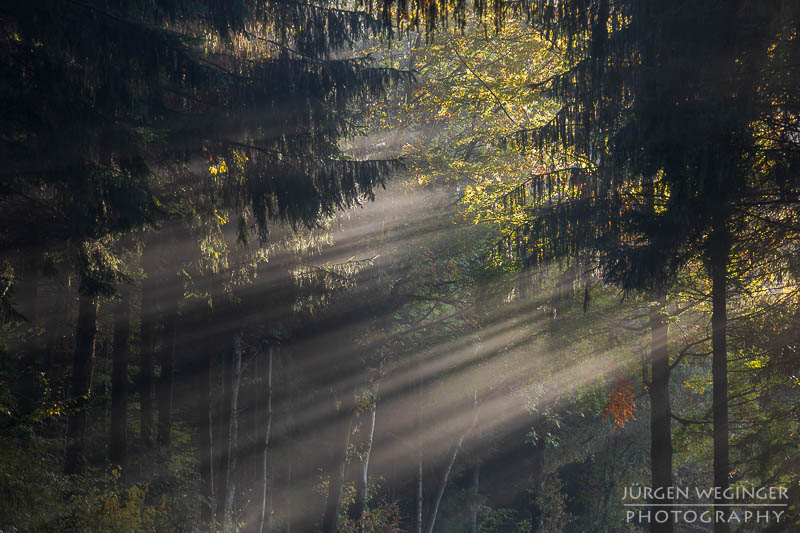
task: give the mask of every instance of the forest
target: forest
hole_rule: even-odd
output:
[[[0,10],[0,532],[480,533],[800,532],[800,97],[800,1],[783,0],[4,0]]]

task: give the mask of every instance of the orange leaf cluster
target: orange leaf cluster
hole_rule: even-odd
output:
[[[633,386],[627,378],[622,378],[615,384],[609,392],[609,397],[603,413],[604,420],[613,420],[614,427],[621,430],[629,420],[635,420],[634,410],[635,408]]]

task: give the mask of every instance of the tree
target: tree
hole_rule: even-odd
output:
[[[209,218],[224,204],[238,211],[241,240],[246,241],[251,219],[265,239],[268,219],[291,225],[313,225],[320,217],[371,196],[393,163],[382,161],[350,161],[339,159],[338,138],[351,132],[345,108],[402,76],[393,70],[369,68],[364,61],[331,59],[330,54],[352,40],[386,28],[368,15],[309,5],[218,3],[135,7],[125,2],[32,5],[16,2],[7,7],[7,29],[3,32],[4,76],[3,108],[15,110],[3,116],[2,154],[10,162],[3,174],[4,246],[49,246],[63,240],[74,244],[69,252],[81,277],[81,305],[72,392],[77,411],[82,411],[91,389],[95,313],[99,297],[110,294],[121,277],[108,241],[113,235],[156,222],[164,213],[159,207],[156,173],[166,171],[173,179],[160,185],[167,191],[190,177],[193,181],[187,200],[194,215]],[[142,395],[142,437],[149,442],[152,426],[152,336],[148,325],[139,387]],[[71,423],[67,470],[75,471],[84,436],[78,413]],[[289,22],[313,31],[291,32]],[[294,98],[305,99],[307,106],[290,105]],[[273,30],[269,20],[285,21]],[[266,124],[281,124],[277,132]],[[44,222],[31,225],[32,216]]]
[[[609,278],[628,288],[662,291],[691,257],[702,256],[712,281],[714,377],[714,484],[722,488],[729,486],[728,438],[727,327],[728,266],[733,235],[744,226],[734,207],[743,202],[771,203],[771,189],[757,186],[747,177],[759,172],[752,166],[758,150],[751,126],[772,106],[762,99],[762,70],[769,62],[769,50],[783,31],[774,16],[797,16],[783,1],[767,8],[763,3],[739,2],[734,4],[710,1],[699,6],[599,2],[532,2],[527,9],[555,39],[564,43],[574,65],[549,81],[549,93],[564,104],[547,126],[520,133],[521,141],[552,149],[574,149],[594,165],[599,185],[615,197],[627,187],[657,182],[664,202],[658,213],[632,212],[621,243],[605,256]],[[662,384],[669,360],[662,355],[654,358],[654,378],[660,374]],[[714,530],[727,531],[727,524],[718,523]],[[670,481],[665,467],[662,482]]]
[[[118,466],[121,470],[124,477],[127,473],[127,442],[128,438],[127,423],[128,397],[128,360],[130,344],[130,311],[131,303],[130,290],[124,286],[120,292],[120,301],[115,303],[114,320],[114,334],[112,380],[112,398],[111,433],[109,439],[109,459],[112,465]]]

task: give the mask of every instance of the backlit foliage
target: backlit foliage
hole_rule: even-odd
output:
[[[635,416],[634,411],[636,407],[634,399],[635,396],[633,384],[625,377],[617,380],[613,387],[609,390],[607,403],[603,411],[603,419],[611,421],[616,429],[623,429],[629,420],[635,420]]]

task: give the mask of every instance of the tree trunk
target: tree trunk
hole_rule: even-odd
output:
[[[415,533],[423,533],[424,513],[423,515],[424,505],[423,465],[424,456],[422,434],[423,421],[422,412],[423,401],[422,390],[422,382],[420,378],[416,388],[417,412],[416,414],[417,418],[417,467],[416,492]]]
[[[218,414],[217,418],[215,439],[217,443],[216,466],[215,494],[216,498],[216,517],[217,527],[222,530],[225,523],[225,517],[226,499],[228,491],[228,477],[230,432],[232,397],[232,388],[234,376],[234,356],[235,348],[228,344],[222,348],[223,356],[221,399],[217,407]]]
[[[420,445],[418,448],[417,467],[416,492],[415,533],[422,533],[423,529],[423,506],[424,502],[423,481],[423,453],[422,448]]]
[[[270,526],[265,527],[267,516],[271,515],[271,510],[266,509],[268,501],[267,494],[269,485],[268,481],[269,469],[269,444],[272,422],[272,376],[273,346],[270,345],[268,351],[268,359],[266,367],[266,375],[262,378],[266,383],[267,390],[266,413],[266,422],[263,442],[262,459],[262,475],[263,491],[260,522],[259,533],[269,532]],[[291,478],[291,469],[289,472],[289,478]],[[289,468],[292,468],[290,463]]]
[[[439,486],[436,494],[434,498],[429,520],[426,529],[426,533],[432,533],[434,529],[440,503],[446,488],[449,476],[462,445],[464,439],[469,430],[460,436],[450,455],[449,461],[445,469]]]
[[[478,504],[480,484],[480,460],[476,453],[473,463],[471,474],[471,491],[470,514],[470,533],[478,533]],[[477,390],[474,393],[474,408],[477,412],[478,405]]]
[[[153,407],[153,373],[155,342],[155,330],[158,319],[157,304],[157,287],[154,280],[156,273],[155,264],[151,256],[153,255],[152,246],[146,246],[142,262],[146,278],[142,282],[141,321],[140,366],[137,386],[140,396],[140,412],[141,438],[145,447],[151,447],[152,441],[154,424]]]
[[[293,457],[291,445],[289,445],[287,452],[287,479],[286,492],[287,496],[285,500],[286,524],[286,533],[291,533],[291,529],[293,521],[292,497],[293,485],[292,480],[293,482]]]
[[[604,468],[605,483],[604,484],[604,493],[603,510],[602,527],[603,533],[609,533],[609,522],[612,504],[612,497],[615,485],[613,468],[616,465],[606,462]],[[617,453],[619,434],[615,432],[609,433],[610,449],[609,457],[613,458],[617,458]],[[656,531],[652,528],[655,521],[651,521],[651,531]]]
[[[130,288],[123,283],[120,288],[121,301],[117,302],[114,309],[113,353],[112,368],[112,392],[111,423],[109,443],[109,458],[112,468],[119,468],[124,481],[127,471],[127,419],[128,397],[128,365],[130,341]]]
[[[202,428],[201,443],[201,453],[200,470],[202,482],[201,494],[204,500],[201,513],[203,522],[209,525],[209,530],[215,530],[212,525],[214,505],[214,454],[213,425],[213,402],[211,396],[211,381],[212,377],[210,357],[205,356],[205,371],[201,373],[200,381],[204,383],[201,392],[206,401],[206,422]]]
[[[98,304],[96,298],[82,293],[79,298],[79,305],[70,392],[70,398],[73,408],[67,423],[67,445],[65,455],[65,473],[70,474],[82,473],[85,469],[85,458],[87,423],[87,412],[91,391],[97,327]]]
[[[227,492],[225,506],[225,519],[230,529],[235,532],[237,528],[234,506],[236,487],[236,481],[235,477],[238,459],[238,443],[239,415],[238,402],[242,369],[242,347],[241,336],[237,335],[235,340],[234,357],[231,388],[231,398],[229,420],[228,443],[226,477],[226,484]]]
[[[160,352],[160,375],[156,391],[158,413],[157,442],[168,456],[168,450],[171,440],[171,433],[174,371],[175,349],[175,325],[177,318],[176,302],[172,301],[172,308],[165,311]]]
[[[45,375],[53,388],[57,390],[61,376],[61,372],[59,371],[60,363],[57,353],[57,347],[60,331],[60,324],[59,319],[64,310],[61,304],[63,298],[61,289],[58,289],[58,296],[54,297],[49,311],[45,325],[46,335],[44,369]]]
[[[358,489],[358,500],[360,504],[360,524],[359,529],[360,533],[365,533],[366,529],[366,518],[368,511],[368,476],[370,455],[373,447],[376,421],[376,416],[377,398],[383,365],[383,359],[381,359],[379,370],[371,393],[372,397],[370,416],[370,424],[367,439],[364,459],[362,463],[362,469]]]
[[[480,463],[477,459],[472,466],[471,479],[471,497],[472,497],[470,505],[470,533],[478,533],[478,506],[480,475]]]
[[[31,415],[40,402],[41,395],[39,374],[42,369],[40,360],[44,354],[44,349],[41,338],[34,328],[38,325],[38,286],[40,281],[38,273],[38,255],[31,251],[22,251],[21,269],[21,276],[14,283],[17,303],[16,310],[22,315],[22,319],[31,329],[19,351],[19,359],[16,372],[17,376],[11,383],[12,394],[17,398],[17,406],[22,415]]]
[[[478,412],[476,408],[475,415],[470,425],[460,436],[450,455],[449,461],[443,473],[441,481],[434,499],[429,519],[425,533],[432,533],[435,525],[441,500],[445,491],[450,473],[461,448],[464,440],[477,424],[478,418]],[[477,403],[477,393],[475,393],[474,400]]]
[[[323,533],[336,533],[338,527],[339,509],[345,478],[349,444],[352,427],[352,414],[349,409],[343,410],[346,420],[342,421],[341,428],[344,429],[344,434],[340,434],[336,440],[344,444],[343,453],[340,454],[336,472],[331,476],[323,521]]]
[[[672,465],[672,455],[671,410],[669,394],[670,365],[667,344],[668,327],[663,309],[667,301],[662,295],[650,310],[651,346],[650,354],[651,360],[651,377],[649,389],[651,408],[650,428],[651,450],[652,488],[665,488],[673,486]],[[652,522],[649,529],[654,533],[672,533],[674,526],[670,507],[655,507],[652,512],[666,511],[669,517],[664,523]],[[668,498],[658,499],[654,498],[652,503],[672,503]]]
[[[727,272],[730,249],[730,239],[726,229],[717,229],[712,237],[709,252],[709,272],[712,282],[712,353],[713,403],[713,442],[714,458],[713,462],[714,486],[719,487],[720,493],[729,486],[729,443],[727,357]],[[715,533],[728,533],[731,529],[726,521],[715,521],[714,529]],[[723,498],[718,498],[715,503],[726,504],[731,502]]]
[[[53,390],[61,389],[60,399],[65,400],[68,394],[67,377],[67,368],[69,364],[69,352],[64,345],[64,340],[70,337],[69,328],[62,321],[62,317],[71,315],[74,307],[74,299],[70,296],[73,284],[72,276],[67,276],[62,287],[60,283],[57,284],[56,295],[52,302],[52,307],[49,312],[50,316],[47,322],[48,338],[48,352],[47,375]]]
[[[194,357],[199,370],[196,374],[197,410],[200,414],[199,431],[198,459],[201,482],[201,521],[208,531],[216,531],[214,520],[215,471],[214,464],[215,451],[214,442],[214,402],[212,396],[213,386],[212,357],[209,348],[200,340],[193,340],[190,345],[194,347]],[[201,330],[205,324],[203,318],[207,312],[201,303],[191,305],[185,314],[187,325],[187,331]]]

